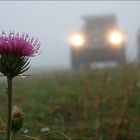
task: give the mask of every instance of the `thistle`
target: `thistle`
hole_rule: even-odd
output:
[[[17,106],[13,106],[12,112],[12,116],[11,131],[11,140],[16,132],[17,131],[21,129],[23,125],[24,117],[24,113],[23,115],[22,109]]]
[[[4,74],[7,78],[7,82],[8,86],[7,90],[8,104],[8,109],[7,128],[7,136],[6,140],[10,140],[11,130],[11,117],[12,99],[12,81],[14,77],[19,75],[23,73],[28,70],[30,66],[29,67],[30,60],[29,62],[29,57],[32,57],[39,53],[38,52],[40,47],[40,42],[37,41],[39,40],[34,40],[34,38],[31,38],[31,40],[27,34],[25,34],[19,35],[19,33],[15,34],[11,32],[10,33],[8,36],[3,32],[0,38],[0,72]]]
[[[18,75],[23,73],[29,69],[29,57],[34,56],[37,54],[40,47],[40,42],[37,41],[39,40],[35,40],[34,42],[34,38],[31,39],[28,37],[29,36],[24,34],[20,36],[18,33],[15,36],[14,33],[10,33],[9,36],[5,36],[7,35],[3,32],[1,37],[0,38],[0,56],[1,54],[0,63],[0,72],[4,74],[6,76],[12,78]]]

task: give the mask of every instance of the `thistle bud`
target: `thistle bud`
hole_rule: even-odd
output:
[[[23,125],[24,118],[23,114],[22,109],[16,106],[14,106],[12,110],[12,127],[11,125],[12,130],[16,130],[14,131],[20,130]]]

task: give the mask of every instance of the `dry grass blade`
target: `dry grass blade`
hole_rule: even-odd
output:
[[[29,139],[38,140],[42,140],[39,138],[34,137],[27,135],[23,134],[20,136],[25,137]]]

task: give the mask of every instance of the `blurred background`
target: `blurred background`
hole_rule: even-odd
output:
[[[124,32],[126,37],[125,43],[126,51],[125,51],[127,62],[134,61],[137,59],[137,46],[138,46],[137,42],[138,30],[140,26],[140,17],[139,13],[140,1],[99,1],[101,2],[93,1],[61,1],[55,2],[57,1],[41,1],[43,2],[35,1],[31,2],[23,1],[18,2],[16,1],[8,2],[0,1],[0,16],[1,20],[0,25],[0,32],[4,31],[8,34],[10,30],[15,32],[24,33],[22,32],[28,33],[31,37],[33,36],[39,39],[41,43],[41,54],[37,57],[32,60],[32,67],[42,68],[41,67],[50,69],[55,68],[61,68],[70,69],[71,67],[70,39],[69,39],[71,35],[81,30],[87,23],[83,18],[84,16],[91,17],[97,16],[110,15],[114,15],[115,20],[113,24],[117,24],[118,27]]]
[[[140,101],[140,64],[140,5],[140,1],[0,1],[0,33],[4,30],[7,35],[11,31],[15,33],[26,33],[37,38],[41,43],[40,54],[31,59],[31,68],[27,73],[32,76],[18,76],[14,81],[13,92],[13,99],[14,105],[21,106],[25,115],[25,123],[20,133],[14,140],[25,140],[29,139],[44,140],[140,140]],[[6,118],[6,109],[7,103],[5,91],[7,87],[6,81],[2,79],[0,87],[0,139],[2,139],[3,133],[1,133],[5,126]]]

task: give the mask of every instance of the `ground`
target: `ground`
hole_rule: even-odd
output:
[[[140,140],[140,110],[139,112],[140,105],[140,65],[124,65],[126,66],[115,67],[117,68],[96,69],[81,71],[67,71],[47,72],[43,72],[39,74],[34,73],[27,77],[26,78],[18,77],[14,79],[13,88],[13,105],[17,105],[21,107],[24,113],[25,121],[23,128],[18,136],[15,137],[15,140],[31,140],[23,135],[23,131],[26,135],[38,138],[40,137],[41,140],[65,140],[69,139],[74,140]],[[6,120],[6,107],[7,103],[5,91],[6,87],[6,81],[4,81],[1,86],[0,91],[0,127],[2,131],[2,125]],[[1,137],[3,136],[1,132]]]

